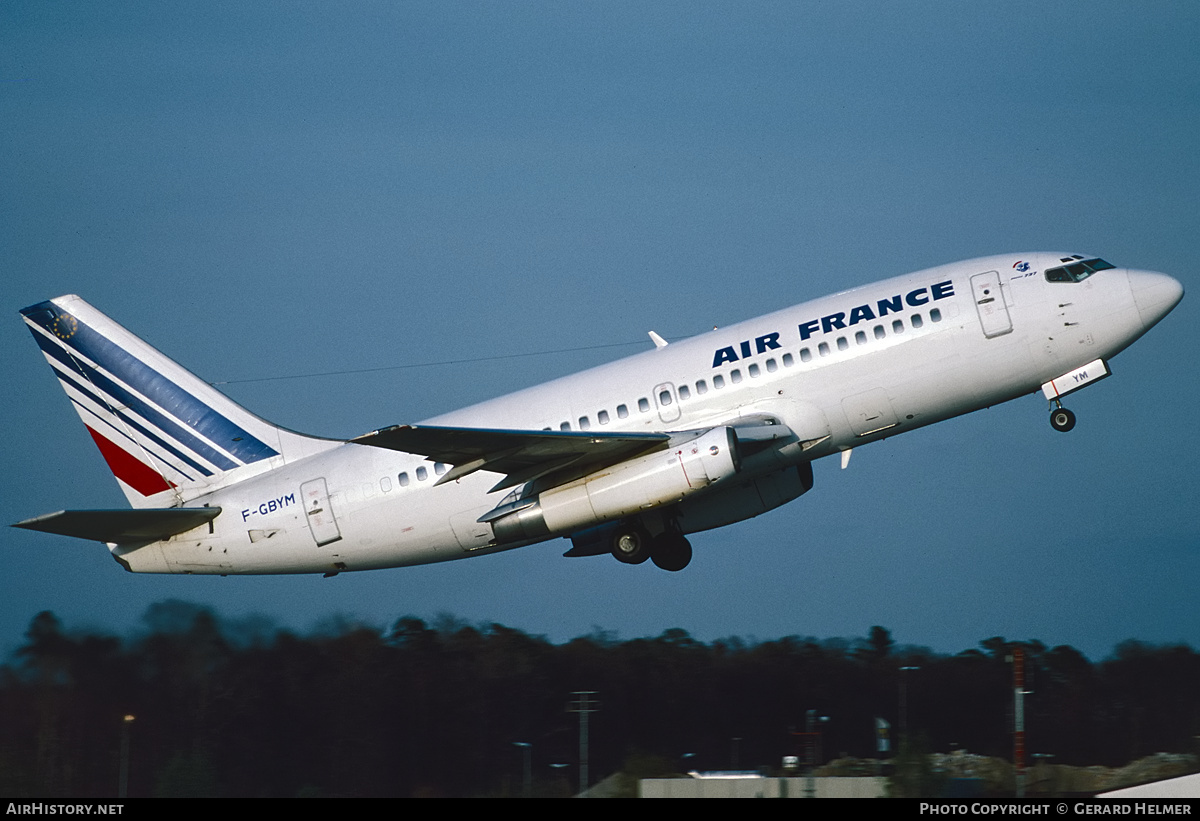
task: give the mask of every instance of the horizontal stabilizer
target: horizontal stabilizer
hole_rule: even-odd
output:
[[[654,450],[666,447],[671,436],[661,433],[626,433],[504,430],[422,426],[393,426],[354,438],[351,442],[419,455],[455,466],[442,480],[456,479],[476,470],[506,474],[507,478],[492,489],[498,490],[552,474],[557,481],[564,482]]]
[[[190,530],[214,519],[222,512],[220,507],[191,508],[88,510],[60,511],[20,522],[12,526],[21,528],[109,543],[125,544],[154,542]]]

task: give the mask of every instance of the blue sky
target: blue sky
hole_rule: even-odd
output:
[[[1191,3],[177,3],[167,4],[7,2],[0,7],[0,287],[10,319],[0,325],[0,383],[6,390],[0,523],[64,508],[122,507],[124,499],[15,312],[59,293],[75,292],[260,415],[296,430],[341,437],[429,416],[649,347],[648,329],[676,339],[862,283],[955,260],[1008,251],[1063,250],[1172,274],[1194,291],[1200,163],[1200,8]],[[150,603],[173,597],[208,604],[232,620],[258,614],[300,630],[341,617],[384,626],[403,614],[494,621],[559,640],[602,628],[626,639],[680,626],[697,637],[861,636],[880,623],[900,641],[956,652],[994,634],[1071,645],[1099,658],[1124,639],[1199,644],[1197,537],[1195,295],[1112,365],[1114,376],[1070,400],[1081,422],[1069,436],[1053,433],[1038,395],[857,450],[848,470],[819,461],[814,492],[768,516],[694,538],[694,564],[676,575],[599,558],[563,560],[563,540],[490,557],[419,568],[322,577],[175,578],[125,574],[100,545],[5,528],[1,532],[0,651],[15,646],[35,612],[51,608],[71,627],[129,631]]]

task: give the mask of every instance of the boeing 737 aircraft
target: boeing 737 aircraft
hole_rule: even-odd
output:
[[[254,416],[80,299],[66,295],[22,310],[26,323],[126,495],[133,510],[66,510],[21,522],[19,527],[105,542],[118,563],[133,572],[224,574],[325,573],[406,566],[501,551],[558,537],[571,539],[568,557],[611,553],[624,562],[680,570],[692,559],[687,535],[754,517],[799,497],[813,486],[812,460],[840,453],[844,467],[852,448],[1041,390],[1049,402],[1051,425],[1067,432],[1076,422],[1060,399],[1109,375],[1108,361],[1168,314],[1184,295],[1181,283],[1164,274],[1121,268],[1093,256],[1033,253],[976,259],[888,279],[670,344],[651,332],[654,349],[413,425],[386,427],[344,442],[287,431]]]

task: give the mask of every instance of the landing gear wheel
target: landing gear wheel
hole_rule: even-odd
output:
[[[624,527],[619,529],[614,533],[611,544],[611,553],[621,562],[631,564],[641,564],[651,557],[651,538],[645,530],[639,527]]]
[[[660,536],[654,541],[651,557],[655,565],[661,569],[674,572],[682,570],[690,563],[692,556],[692,549],[688,540],[683,535],[667,533]]]
[[[1061,407],[1052,410],[1050,417],[1050,423],[1055,430],[1062,432],[1067,432],[1073,429],[1076,423],[1076,418],[1074,413],[1067,409]]]

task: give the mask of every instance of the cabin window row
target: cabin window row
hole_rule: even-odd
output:
[[[419,465],[414,472],[416,481],[422,482],[428,479],[429,475],[429,471],[427,465]],[[437,462],[433,463],[434,475],[440,476],[446,473],[449,468],[447,464]],[[398,477],[400,487],[408,487],[411,483],[411,479],[408,472],[401,472]],[[386,477],[382,481],[387,483],[388,487],[384,487],[385,491],[390,488],[390,478]]]
[[[631,415],[627,404],[618,404],[615,410],[615,414],[618,419],[626,419]],[[604,425],[609,424],[612,418],[607,410],[601,410],[596,413],[596,418],[599,424]],[[637,402],[637,408],[639,412],[646,413],[650,411],[650,403],[648,398],[642,397]],[[590,416],[582,416],[577,421],[579,430],[589,430],[591,426]],[[572,430],[572,423],[567,420],[559,424],[559,430],[568,431]],[[542,430],[551,431],[552,427],[546,427]]]
[[[876,324],[871,331],[871,336],[876,340],[884,340],[888,335],[886,324]],[[898,318],[891,322],[891,334],[896,335],[903,334],[907,329],[903,319]],[[853,334],[854,345],[866,345],[870,341],[867,331],[859,330]],[[909,316],[909,323],[912,329],[919,329],[923,327],[925,321],[920,312]],[[838,336],[834,343],[839,351],[848,350],[851,345],[849,336]],[[830,344],[826,342],[819,342],[816,348],[816,355],[821,357],[828,356],[832,351]],[[814,357],[813,350],[808,347],[800,349],[800,358],[802,362],[810,362]],[[942,321],[942,314],[939,308],[933,308],[929,313],[929,321],[935,323]]]
[[[764,368],[767,373],[775,373],[781,367],[792,367],[795,361],[792,353],[784,353],[778,360],[772,356],[762,363],[751,363],[746,368],[746,374],[751,378],[759,378]],[[711,387],[718,390],[723,389],[727,383],[738,384],[745,378],[740,367],[728,371],[728,381],[723,373],[714,375],[711,380]],[[670,406],[675,400],[670,389],[663,389],[657,397],[660,408]],[[680,402],[692,399],[693,387],[687,384],[681,384],[676,388]],[[710,388],[708,380],[702,378],[694,383],[694,393],[698,396],[706,394]],[[909,327],[920,330],[924,325],[925,319],[919,312],[909,316]],[[873,326],[872,334],[875,339],[880,340],[887,338],[888,331],[884,323]],[[905,332],[906,326],[903,319],[895,319],[891,324],[891,333],[897,335]],[[870,342],[866,330],[859,330],[853,336],[856,345],[864,345]],[[645,397],[637,399],[637,408],[640,413],[650,413],[651,407],[649,399]],[[601,410],[596,413],[596,419],[600,425],[607,425],[611,420],[608,410]],[[592,425],[590,416],[582,416],[577,419],[578,430],[589,430]],[[839,351],[850,349],[849,337],[837,337],[834,343]],[[799,351],[801,362],[809,362],[814,358],[813,349],[806,347]],[[827,356],[832,352],[829,343],[822,342],[817,345],[817,356]],[[929,321],[935,323],[942,321],[943,316],[939,308],[933,308],[929,313]],[[617,406],[617,417],[623,420],[629,416],[628,406],[622,404]],[[569,431],[573,429],[571,421],[564,421],[558,426],[561,431]]]
[[[707,379],[696,380],[694,387],[687,384],[679,384],[676,390],[680,401],[690,400],[694,393],[698,396],[706,394],[710,388]],[[747,371],[750,377],[755,378],[762,373],[761,367],[772,373],[779,369],[780,363],[774,358],[770,358],[761,365],[754,363],[748,366]],[[675,397],[670,389],[664,389],[659,392],[657,399],[660,407],[667,407],[674,403]],[[652,409],[649,398],[644,397],[637,400],[637,408],[640,413],[649,413]],[[582,416],[577,419],[578,430],[590,430],[592,425],[590,416]],[[607,410],[601,410],[596,413],[596,419],[601,426],[607,424],[612,420]],[[726,377],[719,374],[712,377],[712,387],[716,389],[724,388],[726,384]],[[729,373],[729,381],[736,384],[744,380],[740,369],[735,369]],[[621,404],[616,407],[617,418],[624,419],[630,415],[627,405]],[[792,353],[784,353],[780,359],[784,367],[790,367],[795,363]],[[573,429],[571,421],[564,421],[558,426],[561,431],[569,431]],[[549,431],[551,427],[542,428]]]

